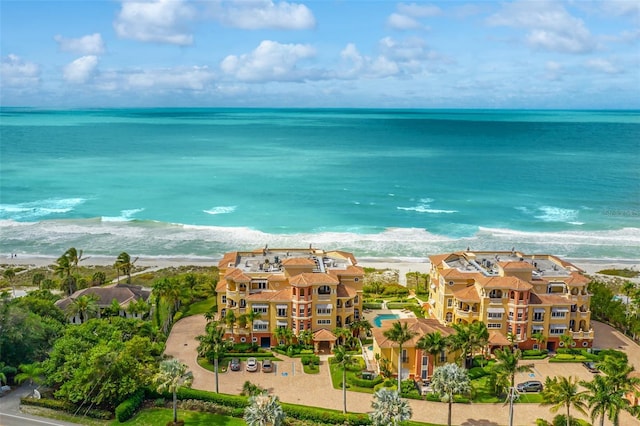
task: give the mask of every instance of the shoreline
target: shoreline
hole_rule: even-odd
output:
[[[414,258],[408,259],[383,257],[383,258],[365,257],[358,259],[357,266],[384,269],[398,270],[401,277],[410,272],[428,273],[430,269],[430,263],[427,257],[418,259]],[[221,258],[207,257],[169,256],[140,256],[134,265],[150,268],[164,268],[184,266],[216,266]],[[562,258],[581,269],[588,275],[596,275],[598,271],[605,269],[625,269],[640,270],[640,259],[615,259],[605,258],[601,259],[589,258]],[[43,267],[55,264],[57,257],[37,255],[19,254],[13,258],[11,254],[4,253],[0,255],[0,265],[23,266],[32,268],[37,267]],[[118,256],[96,256],[88,255],[80,264],[80,266],[112,266]],[[639,277],[632,280],[640,282]]]

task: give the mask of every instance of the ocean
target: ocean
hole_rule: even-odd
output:
[[[138,256],[218,258],[227,251],[274,247],[315,247],[346,250],[365,258],[423,259],[432,254],[460,250],[516,250],[551,253],[570,258],[640,259],[640,111],[401,110],[353,109],[134,109],[53,110],[0,108],[0,253],[58,256],[72,246],[89,254],[114,257],[122,251]]]

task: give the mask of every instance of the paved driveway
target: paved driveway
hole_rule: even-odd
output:
[[[278,355],[283,361],[275,363],[276,369],[273,373],[247,372],[243,369],[237,372],[219,373],[219,388],[222,393],[237,394],[241,392],[243,383],[247,380],[266,388],[285,402],[342,410],[342,391],[332,388],[327,362],[322,360],[319,374],[309,375],[304,373],[299,360]],[[166,354],[174,356],[189,366],[194,375],[193,388],[215,391],[215,375],[197,364],[197,341],[195,337],[205,331],[206,319],[202,316],[193,316],[182,319],[174,325],[166,345]],[[453,424],[466,426],[477,425],[508,425],[508,408],[502,404],[455,404],[453,408]],[[413,420],[442,424],[447,424],[447,405],[443,403],[409,400],[413,411]],[[543,360],[535,362],[534,378],[544,381],[546,375],[573,375],[588,380],[591,374],[580,364],[551,364]],[[551,420],[554,416],[548,408],[535,404],[517,404],[515,408],[515,425],[535,425],[536,417]],[[347,407],[350,412],[371,412],[372,395],[347,391]],[[640,421],[623,414],[620,425],[640,425]],[[523,373],[517,380],[521,381],[533,379]],[[637,350],[637,345],[628,347]]]

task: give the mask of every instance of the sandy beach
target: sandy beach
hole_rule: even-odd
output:
[[[423,259],[408,260],[389,258],[366,258],[358,259],[358,266],[394,270],[398,272],[402,284],[407,273],[412,272],[428,273],[431,266],[427,257]],[[217,266],[219,259],[202,257],[148,257],[140,256],[135,263],[136,267],[141,267],[158,269],[171,267],[188,266]],[[625,259],[621,260],[611,259],[568,259],[563,259],[569,261],[589,275],[597,275],[598,271],[605,269],[625,269],[640,270],[640,259],[636,260]],[[40,267],[55,264],[56,257],[34,256],[20,254],[13,258],[11,254],[4,253],[0,255],[0,265],[8,265],[32,267]],[[80,265],[85,266],[93,265],[100,266],[110,266],[115,262],[116,257],[86,255]],[[640,278],[635,278],[631,280],[640,283]],[[133,260],[137,256],[132,256]]]

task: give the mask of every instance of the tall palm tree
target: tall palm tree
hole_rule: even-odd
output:
[[[224,318],[226,325],[230,328],[232,337],[234,334],[234,328],[237,321],[237,318],[233,310],[229,309],[226,314],[225,318]]]
[[[138,257],[132,260],[130,255],[125,252],[121,252],[118,256],[113,266],[117,272],[117,281],[119,284],[120,272],[127,276],[127,283],[131,283],[131,272],[133,268],[135,263],[138,259]]]
[[[571,406],[581,413],[586,414],[584,401],[585,393],[578,390],[578,378],[560,376],[552,378],[546,377],[545,386],[541,394],[543,398],[542,405],[551,405],[550,410],[555,413],[562,408],[566,408],[566,426],[570,426],[570,411]]]
[[[25,381],[29,381],[29,384],[32,389],[31,395],[33,395],[35,391],[34,385],[42,383],[42,377],[44,373],[44,368],[38,363],[34,363],[30,364],[23,364],[19,365],[19,369],[21,372],[16,375],[14,380],[18,383],[21,383]]]
[[[507,382],[508,384],[509,420],[509,426],[513,425],[515,390],[515,373],[520,372],[531,371],[532,365],[518,365],[519,361],[522,357],[520,349],[512,350],[510,346],[503,349],[496,349],[495,354],[497,362],[493,367],[493,373],[495,376],[496,387],[502,388],[503,392]]]
[[[544,345],[547,341],[547,337],[541,332],[536,332],[531,335],[531,337],[538,345],[541,351]]]
[[[570,332],[564,334],[559,337],[561,342],[563,342],[564,347],[568,349],[571,349],[575,342]]]
[[[382,388],[375,393],[372,403],[373,412],[368,414],[374,426],[386,426],[390,425],[395,426],[399,425],[402,421],[410,419],[412,415],[412,410],[408,402],[400,398],[399,392]]]
[[[214,366],[216,393],[219,393],[219,382],[218,378],[219,366],[219,359],[223,357],[225,352],[229,349],[230,343],[224,337],[225,332],[224,328],[220,326],[218,322],[209,322],[206,326],[204,335],[197,336],[197,340],[201,342],[197,349],[199,355],[204,357],[211,362],[213,360]]]
[[[470,381],[467,370],[455,364],[446,364],[443,366],[436,368],[432,377],[431,384],[434,391],[440,393],[448,403],[448,426],[452,426],[452,407],[454,394],[465,394],[471,391]]]
[[[78,269],[78,263],[86,259],[82,257],[83,253],[83,251],[82,250],[78,250],[74,247],[71,247],[62,255],[68,258],[71,265],[75,270],[75,271],[77,275]]]
[[[46,277],[45,278],[45,274],[41,272],[37,272],[33,275],[32,280],[32,284],[40,289],[42,289],[41,286]]]
[[[259,312],[255,311],[252,309],[246,314],[246,318],[248,323],[250,327],[250,332],[251,342],[253,345],[253,329],[254,321],[259,320],[262,318],[262,314]]]
[[[401,394],[402,366],[402,345],[416,336],[417,333],[409,329],[406,322],[397,321],[393,323],[392,328],[384,331],[382,335],[399,345],[398,362],[398,366],[397,386],[399,394]]]
[[[261,395],[253,396],[249,398],[250,405],[245,408],[243,419],[245,420],[248,426],[280,426],[284,424],[285,414],[280,404],[278,396],[270,396],[262,393]]]
[[[66,312],[67,316],[70,318],[74,317],[78,315],[81,323],[83,323],[91,317],[96,315],[99,311],[99,307],[97,303],[97,299],[95,295],[82,295],[73,300],[67,305]]]
[[[338,344],[340,345],[344,345],[346,340],[349,336],[352,336],[352,332],[347,328],[343,327],[337,327],[333,330],[333,334],[338,338]]]
[[[599,425],[604,426],[605,418],[607,415],[614,425],[619,425],[619,413],[623,410],[630,411],[631,407],[630,402],[624,397],[625,393],[621,390],[613,390],[607,376],[595,375],[592,381],[581,381],[580,385],[586,388],[586,392],[584,398],[591,412],[590,417],[593,423],[599,415],[600,418]]]
[[[352,365],[356,364],[356,359],[352,355],[348,354],[346,348],[341,345],[335,347],[334,352],[334,363],[340,365],[343,371],[342,378],[343,404],[343,413],[347,413],[346,394],[346,376],[347,368]]]
[[[484,356],[485,350],[489,341],[489,334],[488,329],[485,323],[481,321],[472,323],[468,326],[469,332],[469,346],[470,354],[472,355],[479,350]]]
[[[462,362],[462,366],[466,368],[467,366],[468,357],[471,351],[472,342],[471,333],[468,325],[464,324],[454,324],[453,327],[456,332],[449,337],[449,344],[451,349],[455,351],[461,351],[460,359]]]
[[[297,336],[298,340],[301,344],[305,346],[309,346],[312,344],[313,338],[313,331],[308,329],[305,330],[301,331],[300,331]]]
[[[177,423],[177,390],[181,387],[190,387],[193,381],[193,374],[187,370],[187,366],[176,359],[171,359],[160,362],[159,371],[154,378],[154,382],[157,386],[157,391],[159,392],[170,391],[173,395],[173,420],[174,424]]]
[[[438,365],[438,360],[439,356],[448,346],[448,341],[446,337],[442,335],[439,331],[435,331],[424,335],[419,339],[415,347],[427,352],[433,357],[434,361],[434,367]]]

